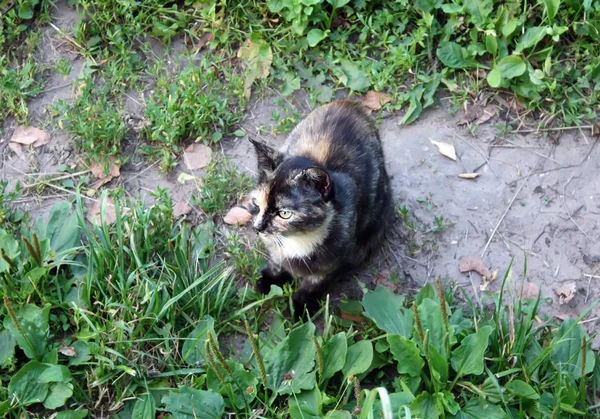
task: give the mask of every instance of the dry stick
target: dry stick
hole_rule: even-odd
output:
[[[594,149],[598,142],[598,138],[596,138],[596,139],[590,148],[590,149],[586,155],[582,160],[580,163],[569,165],[554,168],[535,173],[535,175],[539,175],[549,173],[555,171],[572,168],[577,167],[581,165],[586,162]],[[520,177],[508,183],[508,185],[510,185],[521,180],[525,178],[526,177]],[[529,178],[530,175],[525,176]]]
[[[521,191],[534,169],[537,165],[537,162],[532,168],[526,178],[517,190],[515,194],[492,232],[481,254],[482,259],[483,258],[494,236],[503,220],[512,206],[518,195]]]
[[[566,188],[573,178],[573,176],[571,176],[571,177],[565,184],[563,188],[563,193],[562,198],[563,206],[569,218],[573,223],[588,239],[590,238],[588,234],[577,224],[571,215],[566,204],[565,197],[566,192]]]
[[[44,185],[50,182],[72,178],[78,176],[89,173],[91,171],[89,170],[85,170],[83,171],[82,171],[70,174],[67,174],[42,181],[38,181],[31,184],[28,184],[23,186],[23,190],[29,189],[40,185]]]
[[[491,164],[488,157],[481,151],[480,150],[465,139],[458,135],[457,137],[468,145],[479,154],[483,157],[490,169],[494,174],[497,178],[499,176],[498,175]]]
[[[533,133],[553,131],[577,130],[586,129],[592,129],[595,127],[592,125],[583,125],[579,126],[557,127],[545,128],[531,129],[517,130],[510,132],[513,133]]]

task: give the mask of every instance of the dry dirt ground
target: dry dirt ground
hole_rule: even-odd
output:
[[[399,293],[412,292],[420,286],[436,279],[451,281],[469,292],[477,303],[483,298],[481,275],[474,273],[460,273],[459,258],[478,255],[492,272],[498,268],[497,279],[489,284],[488,291],[496,293],[511,262],[510,289],[520,288],[523,280],[535,286],[524,287],[529,294],[539,288],[545,301],[543,310],[558,317],[576,316],[600,297],[600,147],[596,146],[596,138],[575,130],[566,130],[550,138],[529,134],[497,135],[493,119],[472,134],[456,125],[460,117],[447,112],[442,99],[439,108],[426,111],[418,121],[410,126],[398,126],[400,116],[389,115],[381,121],[381,134],[398,207],[408,208],[408,222],[399,220],[381,256],[358,277],[370,287],[378,283],[392,288]],[[52,141],[23,160],[9,150],[7,143],[15,127],[5,122],[0,145],[0,178],[9,180],[12,186],[27,173],[55,173],[58,164],[81,164],[68,137],[58,130],[46,127],[52,134]],[[148,194],[158,186],[169,189],[175,202],[188,201],[193,186],[177,183],[177,176],[186,169],[180,164],[171,174],[161,175],[156,164],[147,163],[132,154],[130,162],[121,170],[121,176],[106,187],[123,186],[129,195],[152,202]],[[54,30],[49,29],[44,35],[46,46],[40,60],[50,65],[58,55],[70,59],[73,70],[68,78],[52,73],[48,75],[45,92],[30,103],[33,124],[44,125],[46,107],[58,99],[68,99],[72,93],[71,84],[83,62],[71,52]],[[252,105],[242,126],[249,133],[272,145],[280,145],[285,137],[257,133],[270,131],[275,100],[261,99]],[[221,148],[244,172],[255,173],[254,155],[246,138],[223,140]],[[58,199],[73,199],[72,192],[55,190],[44,198],[29,195],[19,201],[20,206],[38,216],[44,214]],[[60,28],[69,28],[78,16],[60,2],[55,23]],[[128,113],[134,117],[141,115],[143,99],[133,91],[125,104]],[[430,140],[454,144],[457,155],[456,162],[441,155]],[[584,320],[589,331],[596,331],[600,309],[596,308]],[[356,281],[349,279],[342,292],[356,293]],[[457,175],[476,171],[480,175],[475,179],[463,179]],[[296,104],[305,115],[310,109],[303,99]],[[136,149],[136,139],[130,139],[124,149]],[[557,290],[566,294],[568,302],[560,303]],[[528,273],[524,279],[525,259]]]

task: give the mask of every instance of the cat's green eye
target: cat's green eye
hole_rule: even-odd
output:
[[[278,212],[279,217],[280,217],[283,219],[289,219],[292,215],[292,211],[282,210]]]

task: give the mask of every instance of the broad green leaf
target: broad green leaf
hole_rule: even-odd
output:
[[[539,394],[535,390],[532,386],[521,380],[516,379],[507,383],[503,386],[510,392],[521,398],[536,400],[540,398]]]
[[[69,359],[69,365],[74,365],[74,366],[83,364],[87,362],[91,359],[91,355],[90,344],[82,341],[76,341],[71,345],[75,350],[78,354],[76,356]]]
[[[487,33],[485,41],[486,49],[490,54],[495,55],[498,49],[498,44],[496,36]]]
[[[556,15],[558,11],[560,4],[560,0],[543,0],[543,1],[548,18],[552,21]]]
[[[416,343],[400,335],[388,335],[387,340],[390,346],[390,350],[397,363],[398,372],[402,374],[407,374],[411,376],[419,376],[425,363],[421,355]]]
[[[20,326],[20,331],[18,330],[10,316],[6,316],[4,320],[4,327],[8,329],[28,358],[40,361],[46,353],[46,349],[49,330],[48,323],[49,317],[50,305],[46,305],[43,309],[34,305],[28,304],[18,309],[15,314]]]
[[[89,413],[87,409],[82,409],[80,410],[65,410],[60,412],[56,415],[55,419],[83,419],[87,417],[88,417],[88,413]]]
[[[449,367],[448,360],[443,356],[439,352],[434,346],[430,345],[429,348],[429,364],[435,376],[434,379],[438,380],[440,385],[444,386],[448,380],[449,376]]]
[[[340,59],[340,67],[339,69],[342,74],[341,80],[344,85],[354,91],[364,91],[370,87],[371,83],[370,75],[366,72],[360,68],[354,63],[350,61],[345,59]]]
[[[28,20],[32,18],[33,16],[33,5],[31,1],[29,0],[23,0],[20,4],[18,13],[20,18]]]
[[[58,253],[77,247],[80,243],[80,230],[77,218],[76,213],[72,211],[72,204],[66,201],[54,204],[48,218],[39,218],[36,222],[33,231],[37,234],[40,241],[47,239],[50,244],[50,251]]]
[[[593,371],[595,364],[595,359],[593,351],[589,347],[590,339],[584,329],[572,319],[568,318],[562,324],[558,332],[551,342],[552,349],[551,354],[551,360],[556,369],[565,372],[570,372],[574,378],[580,378],[581,373],[582,353],[581,355],[582,341],[585,335],[588,344],[586,358],[585,373],[587,374]]]
[[[431,284],[427,284],[419,290],[419,291],[415,297],[415,300],[418,306],[419,305],[421,304],[425,298],[430,298],[428,299],[436,300],[437,298],[437,293],[433,285]]]
[[[477,66],[477,61],[470,57],[465,49],[455,42],[448,42],[443,44],[437,49],[436,54],[445,66],[454,69],[462,69],[473,68]]]
[[[272,13],[278,13],[284,9],[285,7],[287,2],[284,0],[267,0],[267,5],[269,9]]]
[[[425,298],[418,308],[419,315],[421,319],[421,324],[423,329],[423,333],[426,333],[429,329],[429,344],[435,347],[444,358],[447,357],[444,345],[444,337],[445,333],[444,328],[442,311],[438,302],[429,298]]]
[[[268,378],[268,388],[280,394],[286,394],[297,393],[302,390],[312,389],[316,382],[314,367],[315,363],[316,349],[312,339],[315,329],[314,323],[307,323],[292,330],[288,336],[275,347],[264,355],[264,363]]]
[[[371,365],[373,358],[373,347],[371,341],[367,340],[362,340],[349,347],[347,353],[346,362],[342,370],[345,378],[346,378],[360,374],[368,370]]]
[[[413,394],[408,391],[402,391],[404,392],[391,393],[389,395],[391,407],[392,412],[396,412],[403,406],[409,406],[414,401],[415,397]],[[376,408],[382,405],[380,403],[378,400],[375,404]]]
[[[548,27],[544,26],[536,26],[528,28],[519,40],[515,48],[515,52],[519,53],[525,49],[529,48],[534,47],[546,36]]]
[[[486,402],[477,398],[471,398],[457,414],[448,416],[450,419],[508,419],[509,417],[499,405]]]
[[[322,418],[322,400],[321,393],[316,386],[311,390],[302,391],[300,394],[288,397],[289,411],[290,419],[318,419]]]
[[[525,62],[518,56],[511,55],[503,58],[498,62],[498,67],[497,67],[500,71],[502,78],[507,79],[511,79],[519,76],[525,73],[527,67]]]
[[[484,368],[484,355],[489,343],[489,337],[493,330],[491,326],[482,326],[477,333],[471,334],[464,338],[459,347],[452,352],[451,363],[452,367],[459,378],[469,374],[482,375]]]
[[[465,8],[471,16],[470,20],[473,24],[477,26],[482,27],[488,22],[488,18],[493,10],[493,0],[465,0],[464,3]]]
[[[323,370],[322,379],[326,379],[331,377],[343,368],[345,364],[347,351],[347,341],[345,332],[340,332],[331,338],[322,348],[323,363],[324,365]]]
[[[421,392],[413,401],[410,406],[411,412],[417,417],[425,419],[438,419],[444,411],[444,407],[442,401],[443,396],[439,394],[431,394],[427,392]]]
[[[219,419],[223,417],[225,405],[223,398],[220,394],[209,391],[196,390],[185,386],[180,388],[178,392],[172,391],[161,400],[165,407],[165,411],[170,412],[175,419]]]
[[[583,0],[583,6],[585,11],[589,11],[592,8],[593,0]]]
[[[494,66],[491,71],[487,74],[487,81],[491,88],[498,88],[501,84],[502,80],[502,76],[500,68],[498,66]]]
[[[363,298],[362,303],[365,310],[364,315],[374,321],[379,328],[391,334],[403,336],[407,338],[411,338],[414,320],[412,311],[402,307],[404,297],[395,294],[390,290],[378,285],[374,291],[368,291]]]
[[[425,89],[423,85],[419,84],[411,89],[409,92],[409,106],[403,118],[400,122],[399,125],[409,124],[415,121],[420,115],[423,110],[422,100]]]
[[[327,0],[328,3],[332,5],[334,9],[340,8],[344,6],[349,3],[350,0]]]
[[[20,254],[19,244],[12,236],[4,230],[0,229],[0,249],[3,249],[7,257],[17,264],[17,259]],[[4,272],[8,272],[9,268],[9,264],[4,259],[0,257],[0,273]]]
[[[47,365],[47,368],[39,375],[38,380],[42,383],[62,382],[66,383],[72,381],[72,376],[68,368],[62,365]]]
[[[325,415],[325,419],[352,419],[352,416],[350,412],[342,410],[337,410],[333,411],[330,411]]]
[[[36,361],[30,361],[21,368],[17,373],[13,375],[8,385],[8,399],[13,400],[20,406],[27,406],[36,403],[40,403],[45,400],[49,390],[49,383],[41,383],[38,379],[39,375],[43,373],[47,367],[43,364]]]
[[[49,385],[49,390],[47,395],[43,403],[46,408],[52,410],[56,409],[60,407],[64,406],[67,401],[73,394],[73,385],[69,383],[61,382],[55,382],[50,384]]]
[[[459,404],[455,401],[455,397],[454,396],[451,392],[447,391],[442,391],[442,392],[438,394],[441,396],[441,400],[445,410],[451,414],[456,414],[460,409],[460,408]]]
[[[211,367],[208,371],[207,376],[207,385],[208,389],[219,393],[227,397],[236,404],[237,408],[242,409],[256,397],[257,391],[258,377],[245,369],[243,365],[232,360],[225,360],[232,375],[225,374],[225,384],[224,386]],[[231,396],[230,388],[239,389],[243,389],[243,391],[237,391]]]
[[[146,394],[139,398],[136,402],[133,411],[132,415],[132,419],[155,419],[156,415],[156,409],[154,397],[150,394]]]
[[[414,7],[428,13],[432,12],[433,10],[442,6],[443,1],[441,0],[416,0],[414,4]]]
[[[8,329],[3,329],[0,333],[0,367],[6,367],[8,362],[12,359],[15,353],[16,341]]]
[[[314,47],[324,39],[325,39],[327,35],[324,31],[315,28],[310,30],[307,35],[307,41],[310,47]]]
[[[507,22],[502,28],[502,35],[506,38],[513,34],[517,28],[518,22],[516,19],[512,19]]]
[[[208,334],[209,330],[214,336],[214,319],[210,316],[206,316],[199,320],[194,329],[187,337],[183,345],[182,352],[182,360],[186,362],[189,365],[202,366],[206,364],[206,343],[208,339]]]

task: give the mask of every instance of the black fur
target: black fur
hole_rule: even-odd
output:
[[[305,306],[310,312],[318,308],[317,300],[327,282],[340,280],[347,271],[361,267],[379,246],[383,239],[393,212],[391,189],[378,131],[372,118],[360,103],[341,100],[317,109],[301,122],[291,134],[283,151],[279,152],[263,144],[253,141],[258,159],[259,175],[258,189],[266,196],[265,202],[250,205],[256,229],[263,234],[271,255],[269,268],[264,271],[258,287],[261,292],[267,292],[271,284],[282,284],[291,280],[291,274],[303,278],[302,285],[293,298],[296,311],[302,313]],[[322,241],[308,254],[297,257],[286,257],[273,242],[273,237],[279,236],[287,249],[304,248],[294,245],[309,237],[318,237],[323,229]],[[288,219],[282,219],[289,214],[294,214]],[[328,229],[324,229],[329,219]]]

